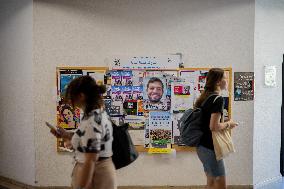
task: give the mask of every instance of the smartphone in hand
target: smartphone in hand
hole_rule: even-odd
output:
[[[58,129],[53,125],[48,122],[45,122],[46,126],[47,126],[51,129],[56,130]]]
[[[45,122],[46,126],[49,127],[52,133],[57,135],[58,136],[62,135],[61,134],[56,126],[53,125],[48,122]]]

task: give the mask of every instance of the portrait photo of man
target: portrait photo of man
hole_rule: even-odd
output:
[[[164,92],[164,84],[161,79],[160,79],[156,77],[151,77],[148,82],[147,84],[146,91],[147,96],[151,104],[159,103],[160,102],[163,96]]]
[[[166,97],[167,92],[166,83],[166,79],[163,77],[152,76],[150,77],[145,77],[143,81],[143,106],[144,110],[167,110],[171,107],[168,106],[168,100]]]

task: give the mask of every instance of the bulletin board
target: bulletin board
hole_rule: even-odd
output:
[[[151,148],[172,148],[178,151],[193,151],[194,148],[184,146],[180,143],[179,130],[179,120],[186,109],[192,108],[195,101],[204,87],[206,74],[210,68],[192,68],[172,69],[159,68],[157,63],[152,69],[153,62],[145,69],[136,69],[135,67],[126,69],[120,69],[118,64],[114,67],[76,67],[57,67],[57,124],[66,129],[73,131],[80,125],[80,119],[83,113],[77,108],[73,109],[70,105],[63,103],[64,99],[64,91],[71,80],[82,75],[91,75],[100,84],[106,85],[107,91],[104,95],[105,108],[111,118],[116,124],[129,123],[129,132],[138,151],[142,152],[146,152]],[[232,73],[231,68],[224,68],[226,74],[228,79],[228,90],[222,92],[225,102],[225,109],[224,113],[225,119],[231,119],[231,103]],[[160,88],[161,94],[158,102],[154,102],[149,92],[154,77],[160,80],[153,83],[161,83]],[[63,141],[58,138],[57,146],[57,150],[61,152],[69,150],[64,148]],[[174,68],[179,68],[177,63]],[[113,61],[117,63],[118,59]],[[159,95],[155,94],[153,98]],[[176,63],[180,62],[175,59]]]

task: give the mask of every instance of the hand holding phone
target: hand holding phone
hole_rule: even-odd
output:
[[[236,122],[232,120],[230,120],[229,123],[231,129],[237,127],[239,124]]]
[[[60,138],[62,134],[60,133],[57,127],[53,125],[48,122],[45,122],[46,126],[49,127],[51,133],[58,138]]]
[[[53,125],[48,122],[45,122],[46,126],[47,126],[51,129],[53,130],[57,130],[57,128]]]
[[[71,140],[71,139],[73,135],[73,133],[71,132],[66,131],[65,129],[61,127],[57,127],[53,125],[48,122],[46,122],[46,125],[50,128],[50,132],[55,136],[58,138],[62,138],[64,139]]]

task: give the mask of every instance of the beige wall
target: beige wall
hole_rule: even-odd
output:
[[[34,184],[35,178],[35,169],[34,124],[33,91],[32,37],[33,5],[32,0],[2,0],[0,7],[0,93],[0,153],[0,176],[4,176],[30,185]]]
[[[48,133],[47,129],[43,126],[44,120],[55,121],[56,108],[55,101],[56,96],[55,85],[55,66],[106,66],[108,57],[114,54],[141,55],[156,55],[179,52],[184,54],[185,67],[232,67],[234,71],[254,71],[254,1],[240,0],[236,1],[220,0],[181,0],[177,1],[171,0],[146,0],[142,1],[136,0],[109,0],[105,1],[97,0],[92,1],[72,0],[35,0],[34,5],[34,55],[35,127],[36,155],[36,178],[39,185],[52,185],[56,186],[69,185],[70,179],[72,156],[67,154],[57,154],[55,150],[55,141]],[[142,154],[136,163],[118,172],[119,185],[202,185],[206,183],[201,165],[195,153],[178,153],[176,157]],[[228,183],[234,185],[245,185],[252,184],[253,114],[253,102],[233,102],[233,118],[241,123],[240,127],[234,132],[234,136],[237,152],[226,160],[228,171]]]

